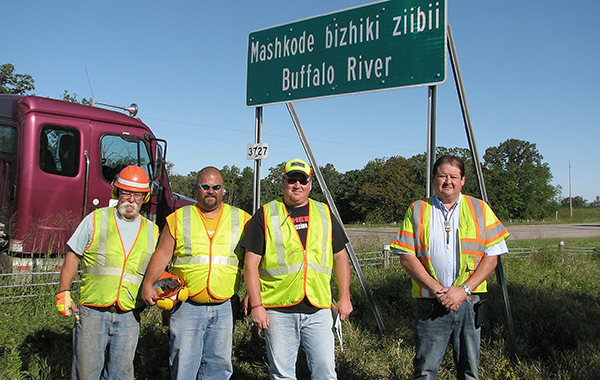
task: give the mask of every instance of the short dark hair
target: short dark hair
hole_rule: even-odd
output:
[[[462,160],[456,156],[448,155],[444,155],[439,157],[434,164],[432,171],[432,177],[436,176],[439,166],[445,164],[449,164],[452,166],[459,168],[461,174],[461,178],[465,176],[464,164]]]

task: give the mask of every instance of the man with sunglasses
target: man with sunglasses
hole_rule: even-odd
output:
[[[245,211],[223,203],[224,190],[222,174],[216,167],[206,167],[199,172],[195,189],[197,204],[180,208],[167,217],[167,223],[162,232],[158,246],[150,262],[142,287],[142,296],[147,305],[155,305],[157,294],[153,286],[172,259],[172,273],[182,278],[191,292],[188,300],[177,304],[170,317],[169,327],[170,335],[170,366],[173,379],[229,379],[233,371],[231,359],[234,318],[232,307],[232,297],[237,297],[243,263],[243,249],[238,245],[250,216]]]
[[[148,176],[141,167],[132,165],[124,168],[113,183],[112,198],[117,201],[116,206],[96,209],[85,217],[67,243],[69,247],[61,273],[56,305],[58,312],[69,317],[74,311],[77,317],[74,329],[72,379],[99,379],[102,374],[105,379],[134,379],[133,361],[138,341],[140,321],[140,311],[145,306],[138,292],[147,266],[157,242],[159,229],[153,222],[140,215],[141,206],[150,199],[150,184]],[[80,263],[82,264],[82,277],[78,309],[71,299],[70,288]]]
[[[335,273],[338,285],[340,299],[337,305],[337,312],[343,321],[352,310],[349,288],[350,278],[350,269],[345,245],[347,241],[340,225],[332,215],[327,205],[310,199],[309,194],[312,188],[311,167],[301,159],[295,159],[286,163],[282,180],[283,197],[261,207],[253,216],[241,244],[246,250],[244,271],[252,322],[265,332],[271,379],[296,379],[296,363],[300,341],[304,347],[312,379],[336,379],[332,312],[331,275]]]

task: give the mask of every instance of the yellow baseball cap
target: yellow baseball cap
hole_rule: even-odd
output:
[[[309,164],[304,161],[300,159],[296,158],[296,159],[291,160],[286,163],[284,171],[284,175],[289,176],[296,173],[302,174],[307,177],[311,177],[311,168]]]

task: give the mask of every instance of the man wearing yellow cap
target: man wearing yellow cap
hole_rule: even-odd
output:
[[[345,245],[347,241],[341,227],[326,204],[309,199],[312,184],[311,167],[301,159],[294,159],[286,163],[282,180],[283,197],[261,207],[253,216],[241,244],[246,249],[244,271],[252,322],[265,331],[267,353],[269,358],[271,379],[296,379],[296,356],[301,341],[304,347],[312,379],[336,379],[332,312],[331,275],[335,273],[338,284],[340,298],[337,307],[340,318],[345,319],[352,310],[349,288],[350,270]]]
[[[86,216],[67,243],[69,247],[61,273],[56,305],[58,312],[69,317],[74,311],[79,315],[73,331],[74,336],[72,379],[99,379],[101,375],[107,380],[118,379],[134,379],[133,361],[139,334],[140,312],[144,304],[139,294],[140,285],[158,238],[158,227],[140,214],[141,205],[150,199],[150,184],[148,174],[140,167],[132,165],[124,168],[113,183],[112,197],[118,201],[116,207],[99,208]],[[78,309],[71,299],[70,288],[81,261],[82,267],[82,277]]]

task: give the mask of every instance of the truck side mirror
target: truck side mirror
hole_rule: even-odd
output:
[[[151,196],[155,196],[159,194],[161,190],[162,187],[159,181],[157,180],[153,180],[151,183],[151,187],[150,194]]]
[[[164,160],[162,147],[161,145],[157,143],[156,145],[154,158],[153,176],[152,180],[157,180],[162,175],[162,171],[164,166]]]

